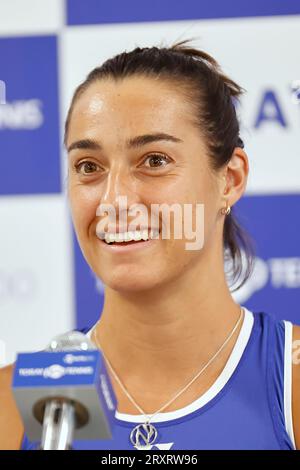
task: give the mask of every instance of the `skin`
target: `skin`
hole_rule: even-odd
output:
[[[204,138],[194,124],[192,110],[184,98],[168,83],[154,81],[148,78],[135,77],[121,81],[103,81],[92,84],[77,101],[72,114],[66,143],[68,148],[77,141],[89,139],[102,147],[69,150],[68,193],[73,221],[79,243],[86,261],[105,285],[105,304],[95,331],[95,335],[124,385],[146,413],[154,413],[191,379],[218,349],[235,325],[240,315],[240,309],[231,296],[224,274],[222,236],[224,217],[220,211],[227,203],[232,207],[242,196],[246,187],[249,168],[247,154],[241,149],[236,147],[229,163],[217,172],[211,170]],[[118,196],[127,196],[128,204],[142,203],[148,207],[154,203],[203,203],[205,208],[204,233],[204,245],[201,250],[187,251],[185,247],[186,240],[160,239],[147,248],[128,254],[112,253],[105,248],[96,236],[96,227],[100,217],[95,214],[99,203],[111,204],[118,208]],[[239,332],[239,327],[223,351],[189,389],[162,411],[171,411],[186,406],[207,390],[217,378],[229,357]],[[8,385],[12,370],[10,366],[0,377],[4,382],[6,408],[0,416],[0,430],[5,429],[0,446],[7,445],[19,447],[22,428]],[[300,447],[300,365],[293,367],[293,412],[296,442]],[[182,142],[158,141],[129,149],[126,143],[129,138],[154,133],[171,134]],[[118,402],[118,412],[134,414],[140,413],[126,397],[109,370],[112,383]],[[149,167],[152,153],[158,153],[167,157],[159,168]],[[300,339],[300,327],[294,327],[294,340]],[[92,166],[74,168],[84,161],[93,162]]]
[[[14,365],[10,365],[0,369],[0,450],[15,450],[20,448],[23,434],[24,431],[22,421],[20,416],[13,396],[11,387]]]

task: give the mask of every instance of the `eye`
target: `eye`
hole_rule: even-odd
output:
[[[95,172],[97,168],[101,169],[101,167],[95,163],[91,161],[84,161],[74,165],[76,172],[82,175],[86,176],[86,175],[95,173]],[[83,172],[82,170],[83,168]]]
[[[171,161],[171,159],[165,155],[159,154],[151,154],[144,160],[143,164],[148,168],[154,169],[158,169],[166,167]]]

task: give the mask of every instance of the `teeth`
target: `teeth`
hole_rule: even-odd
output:
[[[137,241],[138,241],[142,239],[142,236],[141,232],[137,231],[134,233],[134,240]]]
[[[101,239],[104,239],[107,244],[112,243],[114,242],[119,243],[131,241],[138,241],[142,240],[147,241],[150,237],[150,239],[157,238],[158,234],[159,234],[159,230],[155,229],[151,229],[149,234],[147,229],[143,230],[139,230],[120,233],[106,233],[102,235],[101,234]]]
[[[111,233],[106,233],[105,236],[105,240],[107,243],[111,243],[115,241],[115,235]]]
[[[118,242],[123,242],[124,240],[123,235],[125,234],[121,233],[120,234],[116,234],[115,237],[115,241]]]
[[[147,239],[148,241],[149,235],[148,237],[148,232],[147,230],[143,230],[142,233],[142,239],[146,241]]]

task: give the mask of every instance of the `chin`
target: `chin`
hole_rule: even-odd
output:
[[[159,284],[164,281],[161,279],[160,281],[157,271],[149,272],[149,268],[146,273],[144,269],[140,269],[126,266],[118,266],[110,270],[108,269],[104,274],[103,272],[99,273],[99,276],[105,285],[110,288],[121,293],[136,293],[150,290],[155,288]]]

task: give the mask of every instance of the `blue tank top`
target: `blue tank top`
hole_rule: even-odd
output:
[[[290,322],[277,320],[267,313],[253,313],[244,307],[245,313],[243,324],[234,347],[224,368],[215,382],[203,395],[187,406],[175,411],[158,413],[151,421],[159,433],[155,442],[148,450],[229,449],[238,450],[248,449],[289,450],[295,449],[292,420],[291,404],[292,326]],[[139,423],[143,423],[146,418],[142,415],[132,415],[116,412],[112,439],[99,441],[74,441],[73,446],[75,450],[87,449],[104,450],[136,450],[130,440],[130,432]],[[38,444],[31,442],[24,436],[21,449],[33,449]],[[89,335],[90,329],[81,330]]]

